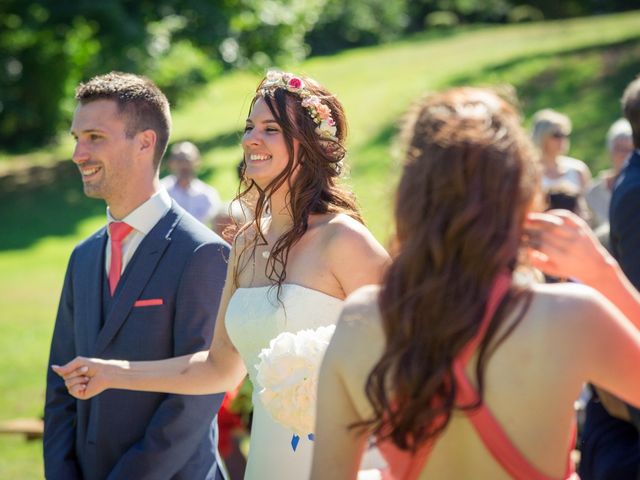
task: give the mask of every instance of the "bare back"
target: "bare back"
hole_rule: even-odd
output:
[[[585,331],[592,330],[595,318],[602,322],[607,313],[617,313],[614,307],[585,287],[573,285],[535,285],[530,306],[516,328],[489,359],[486,372],[485,403],[514,445],[537,469],[551,477],[560,478],[565,473],[574,420],[573,403],[580,391],[583,382],[589,380],[588,336]],[[378,288],[368,288],[358,292],[349,299],[323,366],[319,396],[318,436],[330,435],[333,448],[349,450],[355,455],[362,446],[362,438],[352,432],[344,434],[344,426],[371,416],[372,410],[364,392],[367,376],[383,352],[384,338],[377,303]],[[446,430],[438,439],[420,478],[510,478],[488,452],[464,413],[456,412]],[[352,466],[335,461],[336,467],[330,478],[351,478],[347,473]],[[475,383],[475,358],[467,367],[468,377]],[[321,441],[315,449],[319,458],[327,453]],[[330,414],[337,418],[333,425],[323,426]],[[514,318],[507,318],[503,328],[511,324]],[[519,308],[515,308],[512,316],[518,314]],[[340,446],[340,437],[346,442]],[[366,349],[353,346],[366,345]]]

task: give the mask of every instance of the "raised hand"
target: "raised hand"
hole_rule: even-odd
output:
[[[109,374],[115,368],[120,367],[124,367],[127,362],[80,357],[77,357],[70,362],[62,366],[53,365],[51,369],[65,380],[65,384],[70,394],[76,398],[86,400],[94,396],[111,387]]]
[[[532,213],[528,215],[525,227],[525,235],[527,244],[529,248],[529,257],[533,266],[550,275],[561,277],[573,277],[589,285],[599,275],[601,267],[605,264],[615,263],[612,257],[600,243],[584,220],[569,211],[563,210],[555,210],[545,213]]]

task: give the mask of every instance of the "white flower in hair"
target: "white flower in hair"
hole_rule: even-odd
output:
[[[262,95],[272,95],[274,89],[280,88],[299,95],[301,99],[301,104],[307,111],[309,116],[317,125],[315,132],[323,139],[338,142],[337,131],[330,107],[324,103],[320,97],[311,93],[307,88],[304,81],[299,77],[291,73],[274,70],[269,70],[262,85],[261,91]]]

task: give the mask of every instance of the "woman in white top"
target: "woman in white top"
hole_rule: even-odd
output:
[[[565,155],[569,149],[569,138],[572,127],[570,119],[565,115],[551,109],[544,109],[534,113],[532,128],[532,139],[534,144],[538,149],[543,170],[542,175],[542,189],[545,193],[552,191],[554,187],[565,183],[569,183],[576,187],[579,193],[583,195],[591,181],[591,174],[587,165],[582,161]]]

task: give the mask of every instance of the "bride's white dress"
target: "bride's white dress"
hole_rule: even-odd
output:
[[[248,462],[245,476],[245,480],[270,479],[292,480],[309,478],[311,466],[313,443],[306,438],[301,438],[294,452],[291,445],[292,432],[274,421],[263,408],[258,393],[261,387],[256,380],[256,366],[259,362],[258,356],[262,349],[268,347],[270,341],[284,331],[294,333],[304,329],[314,329],[336,323],[343,304],[342,300],[303,286],[292,284],[283,284],[280,297],[281,303],[277,300],[277,287],[264,287],[238,288],[234,293],[227,308],[225,323],[230,338],[242,357],[254,387],[253,398],[254,411]]]

